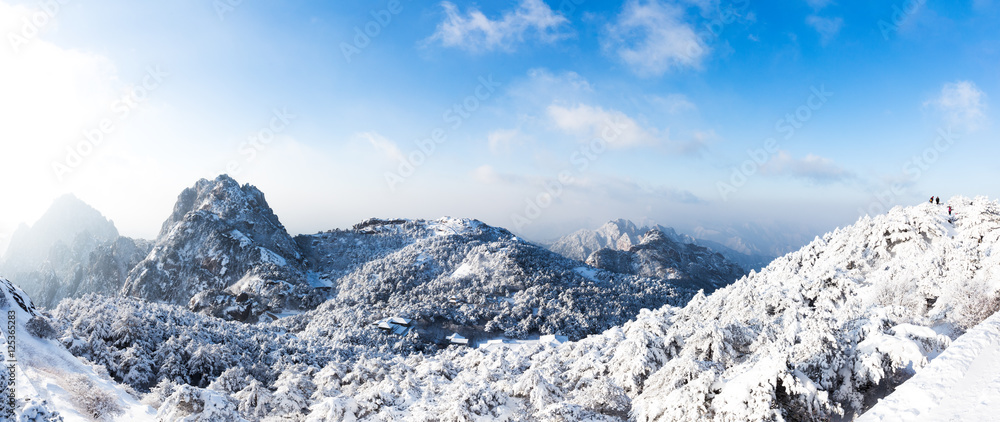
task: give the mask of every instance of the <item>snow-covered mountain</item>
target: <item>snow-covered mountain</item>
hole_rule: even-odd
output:
[[[199,303],[205,306],[231,307],[238,296],[245,293],[254,300],[241,301],[247,305],[234,310],[242,320],[247,318],[251,305],[259,311],[266,306],[279,307],[296,303],[309,293],[301,255],[295,242],[267,204],[263,193],[251,185],[240,186],[234,179],[223,175],[212,181],[203,179],[181,193],[170,217],[165,221],[152,249],[146,258],[131,270],[123,288],[123,294],[148,300],[187,305],[200,292]]]
[[[567,257],[581,261],[586,261],[596,252],[602,249],[608,249],[614,251],[627,251],[633,247],[639,245],[643,236],[650,231],[655,230],[659,231],[664,239],[663,243],[672,243],[698,245],[721,255],[740,266],[744,269],[744,273],[762,268],[772,261],[774,256],[743,252],[735,250],[715,241],[699,239],[686,235],[679,234],[672,228],[657,225],[640,227],[631,221],[623,219],[608,222],[596,230],[582,229],[561,238],[549,246],[550,250]],[[679,249],[679,246],[672,246],[673,249]]]
[[[644,277],[673,280],[677,285],[697,290],[702,289],[707,293],[729,284],[743,276],[745,272],[743,268],[706,248],[689,243],[681,243],[671,239],[663,232],[657,229],[651,229],[641,236],[638,243],[626,249],[601,249],[591,254],[587,259],[587,264],[600,269],[626,274],[636,274]]]
[[[421,334],[413,330],[401,337],[374,332],[368,321],[415,304],[426,293],[440,309],[454,305],[457,311],[437,311],[434,321],[476,316],[474,309],[488,308],[489,288],[502,288],[523,275],[541,272],[554,281],[567,276],[546,261],[551,258],[504,232],[471,220],[368,221],[352,229],[298,238],[299,244],[317,242],[308,254],[313,259],[353,243],[365,265],[353,271],[332,253],[326,265],[345,267],[344,283],[336,284],[345,302],[330,301],[316,310],[267,324],[249,325],[223,321],[167,305],[92,296],[65,302],[52,313],[56,326],[73,352],[109,366],[115,376],[157,385],[145,396],[164,416],[216,403],[249,421],[267,416],[309,420],[695,420],[744,421],[853,419],[944,352],[955,339],[1000,309],[1000,203],[956,197],[949,202],[957,211],[950,217],[943,204],[898,208],[835,231],[708,296],[698,295],[683,307],[666,306],[640,312],[636,319],[573,343],[497,344],[477,349],[453,347],[410,354]],[[431,286],[464,294],[464,288],[485,292],[481,300],[464,296],[458,304],[441,303]],[[542,308],[573,310],[577,294],[569,291],[541,301]],[[508,271],[515,276],[493,286],[477,275]],[[404,286],[415,294],[406,298],[379,287]],[[434,245],[461,244],[462,253],[437,252]],[[113,327],[109,321],[132,321]],[[559,319],[556,312],[541,320]]]
[[[113,241],[118,238],[119,234],[113,223],[96,210],[74,196],[66,195],[55,200],[48,210],[33,226],[21,225],[13,234],[7,251],[0,266],[5,272],[19,272],[35,270],[49,260],[51,251],[54,246],[70,247],[77,243],[79,237],[84,237],[86,241],[94,244]]]
[[[43,307],[51,307],[64,298],[81,296],[88,293],[115,294],[121,289],[129,271],[148,254],[151,246],[148,242],[119,236],[114,224],[90,206],[72,196],[67,195],[56,200],[47,212],[32,227],[22,226],[15,234],[0,266],[0,272],[7,275],[35,299],[36,303]]]
[[[632,221],[621,219],[606,223],[596,230],[582,229],[561,238],[548,247],[549,249],[566,257],[580,261],[584,261],[595,252],[601,249],[626,250],[639,243],[639,238],[651,229],[647,227],[638,228]],[[679,238],[673,230],[668,228],[657,227],[660,231],[669,236],[672,240],[679,241]]]
[[[574,343],[467,351],[451,350],[439,354],[347,367],[330,364],[314,377],[317,394],[308,411],[316,418],[439,418],[449,420],[468,418],[500,418],[546,420],[824,420],[837,417],[853,418],[948,347],[950,341],[997,310],[1000,228],[1000,205],[983,199],[954,198],[950,203],[959,210],[951,220],[942,207],[928,205],[893,209],[889,214],[860,220],[856,225],[834,231],[708,297],[697,297],[683,308],[666,307],[641,314],[636,321]]]
[[[298,237],[315,272],[333,281],[336,297],[305,317],[319,331],[349,321],[367,321],[390,316],[401,316],[415,320],[418,327],[431,331],[448,329],[473,339],[504,335],[515,338],[543,334],[556,334],[579,338],[627,321],[642,308],[685,303],[697,290],[680,286],[687,284],[711,283],[717,280],[679,273],[672,279],[656,279],[596,270],[518,238],[505,229],[489,226],[476,220],[445,218],[437,220],[369,220],[349,229]],[[436,336],[442,339],[450,331]]]
[[[640,307],[658,307],[667,303],[681,304],[692,296],[697,287],[713,288],[736,279],[708,250],[662,259],[638,259],[644,269],[624,268],[625,274],[597,270],[552,254],[503,230],[473,220],[445,219],[435,221],[369,220],[348,229],[291,238],[259,190],[224,175],[210,181],[204,179],[182,192],[154,243],[118,237],[112,223],[75,198],[62,198],[36,226],[39,236],[26,231],[11,250],[10,273],[44,308],[51,308],[62,299],[92,293],[127,296],[188,306],[192,310],[228,319],[253,322],[266,312],[311,310],[332,295],[338,298],[338,310],[353,309],[363,313],[406,314],[423,321],[434,319],[456,324],[453,328],[475,338],[500,333],[518,337],[542,333],[565,334],[575,338],[619,324],[634,316]],[[21,258],[33,243],[54,237],[44,261]],[[53,234],[73,229],[76,236],[70,246]],[[698,247],[662,247],[665,255]],[[629,232],[635,246],[640,247],[640,236],[632,226]],[[614,300],[598,300],[600,293],[616,295]],[[559,319],[546,316],[566,312]],[[98,239],[91,232],[103,233]]]

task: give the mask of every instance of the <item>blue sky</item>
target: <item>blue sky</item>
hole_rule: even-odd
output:
[[[958,194],[997,196],[995,97],[1000,79],[1000,3],[986,0],[968,2],[880,1],[861,4],[816,0],[783,2],[526,0],[514,2],[261,2],[252,0],[35,2],[0,1],[0,176],[0,196],[8,201],[0,215],[0,239],[22,222],[34,222],[57,195],[73,193],[111,217],[125,235],[154,237],[180,191],[200,178],[228,171],[239,181],[259,186],[291,232],[303,233],[348,226],[369,217],[435,218],[446,215],[477,218],[535,239],[547,239],[619,217],[661,223],[689,233],[708,233],[750,223],[806,238],[892,206]]]

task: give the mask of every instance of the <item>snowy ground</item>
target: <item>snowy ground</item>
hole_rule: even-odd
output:
[[[1000,314],[998,312],[962,336],[926,367],[858,419],[862,422],[885,421],[984,421],[1000,419]]]
[[[513,348],[517,347],[534,346],[541,344],[551,345],[556,346],[569,340],[564,336],[546,335],[538,337],[526,339],[509,339],[505,337],[495,337],[476,344],[475,348],[486,350],[492,350],[503,347]]]
[[[58,412],[64,422],[102,420],[129,421],[151,420],[155,418],[155,409],[142,404],[109,377],[106,372],[86,364],[72,355],[55,340],[39,338],[27,332],[26,323],[36,314],[29,298],[20,289],[4,279],[0,278],[0,314],[8,317],[7,329],[0,338],[0,346],[7,352],[4,356],[4,365],[14,365],[15,382],[14,395],[20,401],[30,401],[31,405],[18,409],[18,420],[31,420],[42,409]],[[14,330],[15,336],[8,336],[10,328]],[[6,420],[4,415],[0,415],[0,420]]]
[[[29,397],[43,399],[52,405],[52,409],[57,410],[66,422],[95,420],[89,415],[85,415],[86,410],[82,408],[80,396],[93,396],[94,391],[103,391],[116,402],[122,412],[105,415],[109,420],[124,421],[151,420],[155,418],[155,409],[140,403],[130,395],[122,390],[118,384],[97,374],[92,367],[85,365],[51,340],[40,340],[27,335],[18,336],[18,379],[17,394],[19,398]],[[81,391],[81,386],[89,386],[89,388]],[[87,381],[80,382],[81,377]]]

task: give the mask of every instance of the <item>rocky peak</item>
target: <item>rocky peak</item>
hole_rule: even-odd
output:
[[[227,175],[221,175],[213,180],[201,179],[192,187],[186,189],[180,194],[170,217],[164,222],[158,240],[166,238],[180,224],[201,218],[221,220],[259,245],[275,251],[286,258],[297,259],[299,254],[293,240],[268,204],[263,193],[257,188],[249,184],[242,185]]]
[[[645,232],[639,239],[638,244],[626,249],[604,248],[593,252],[585,262],[591,266],[610,271],[655,278],[676,279],[679,285],[696,289],[704,289],[709,292],[717,288],[731,283],[743,275],[743,270],[736,264],[707,248],[692,244],[681,242],[665,233],[659,228],[653,228]]]
[[[72,195],[66,195],[57,199],[36,223],[30,227],[23,224],[13,234],[2,264],[5,271],[11,272],[37,268],[47,260],[50,252],[55,246],[72,247],[81,237],[90,239],[92,243],[112,241],[118,237],[118,232],[114,224],[94,208]]]
[[[247,293],[258,295],[279,307],[293,288],[305,284],[301,251],[267,203],[263,193],[255,187],[248,184],[241,186],[229,176],[223,175],[211,181],[203,179],[181,193],[172,213],[165,223],[151,253],[130,272],[124,288],[124,294],[152,300],[183,304],[202,291],[230,291],[234,294]]]

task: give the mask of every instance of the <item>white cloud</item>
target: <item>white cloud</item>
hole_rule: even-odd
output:
[[[605,48],[611,51],[632,68],[635,73],[642,76],[659,76],[672,69],[679,68],[698,68],[708,54],[709,48],[697,35],[694,26],[684,20],[685,8],[679,5],[661,2],[654,0],[643,2],[636,0],[629,0],[615,22],[607,27],[608,35],[604,43]]]
[[[616,110],[605,110],[599,107],[581,104],[571,108],[555,105],[550,105],[547,110],[548,114],[552,121],[557,127],[565,132],[583,136],[580,141],[589,142],[595,138],[604,139],[610,148],[619,148],[660,144],[667,137],[658,133],[657,129],[647,129],[625,114]]]
[[[518,143],[520,138],[522,135],[519,129],[500,129],[489,133],[487,137],[490,150],[495,154],[509,152],[512,146]]]
[[[982,91],[971,81],[956,81],[944,85],[939,96],[924,103],[925,106],[932,106],[941,113],[947,124],[962,129],[972,131],[979,129],[988,124],[986,113],[987,106],[986,99],[986,94]]]
[[[355,135],[356,138],[368,143],[384,156],[395,164],[406,160],[404,155],[401,151],[396,143],[375,132],[363,132]]]
[[[576,72],[570,71],[564,72],[558,75],[552,73],[546,69],[532,69],[528,71],[528,76],[535,85],[550,86],[554,85],[582,92],[592,92],[593,88],[587,80]]]
[[[674,203],[694,204],[704,202],[697,195],[685,189],[659,184],[647,183],[605,174],[589,174],[578,177],[574,177],[566,184],[554,178],[533,180],[538,188],[542,189],[546,186],[557,182],[570,192],[581,197],[592,198],[602,198],[604,203],[637,204],[662,201]]]
[[[843,27],[843,19],[839,17],[833,18],[827,18],[816,15],[811,15],[806,18],[806,23],[814,28],[819,33],[822,43],[826,44],[833,40]]]
[[[533,35],[543,42],[550,43],[568,36],[565,28],[569,23],[568,19],[552,10],[543,0],[521,0],[516,10],[504,12],[500,18],[494,20],[487,17],[478,9],[472,7],[463,16],[455,4],[446,1],[441,3],[446,15],[446,19],[438,25],[435,33],[430,37],[429,41],[437,41],[447,47],[454,47],[474,52],[498,50],[512,51],[517,44],[524,42],[527,36]]]
[[[707,149],[709,142],[718,137],[714,130],[709,129],[704,131],[694,131],[691,137],[691,139],[685,142],[674,142],[673,149],[675,153],[690,155],[698,154]]]
[[[686,111],[693,111],[697,110],[697,106],[688,99],[688,97],[682,94],[670,94],[666,96],[658,96],[652,95],[647,97],[652,104],[662,107],[669,113],[674,114]]]
[[[831,160],[814,154],[809,154],[802,158],[794,158],[786,151],[779,151],[777,155],[773,157],[761,167],[762,174],[779,175],[786,175],[821,183],[828,183],[846,180],[853,177],[852,173],[844,169]]]

